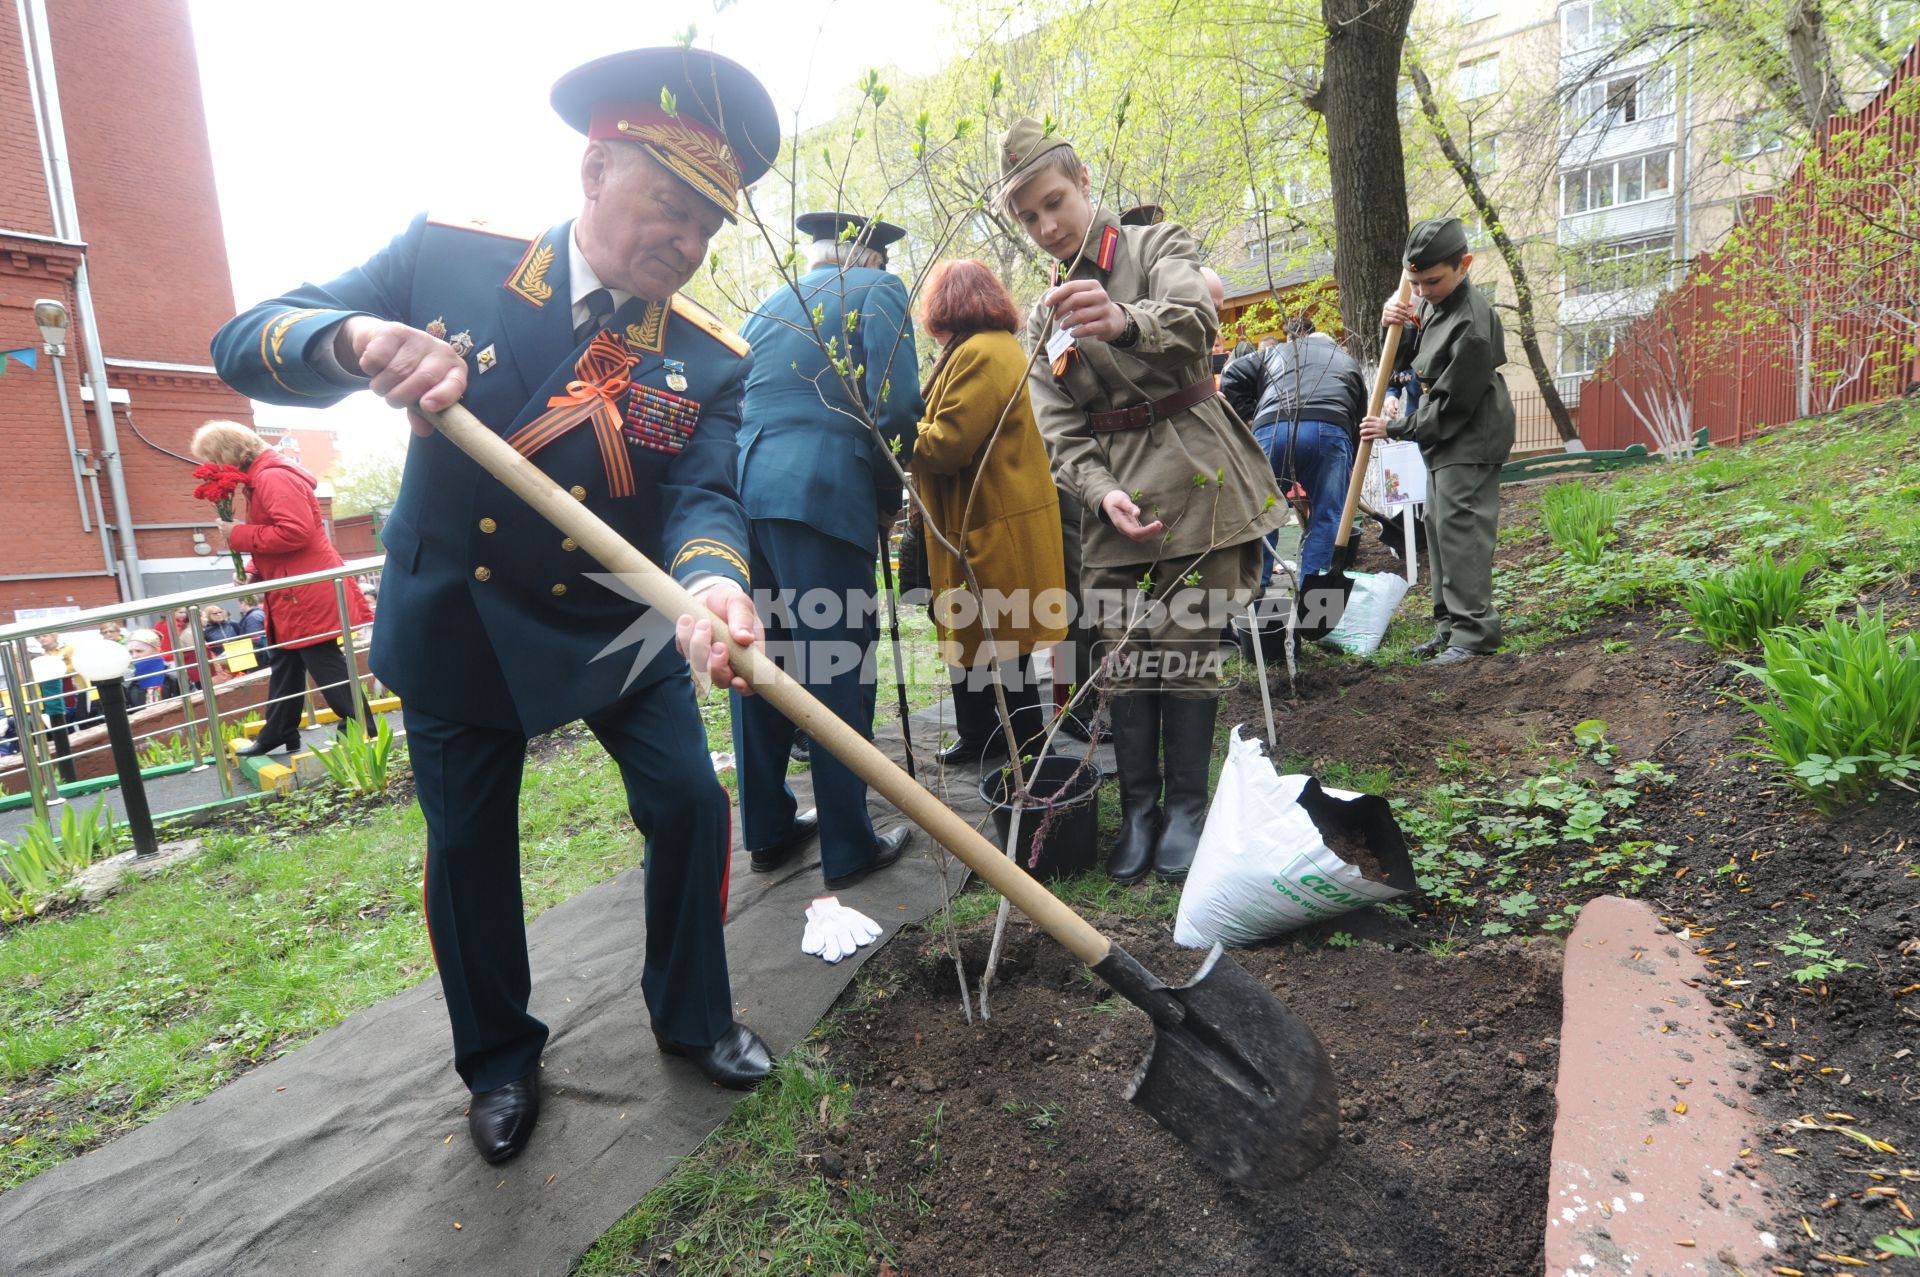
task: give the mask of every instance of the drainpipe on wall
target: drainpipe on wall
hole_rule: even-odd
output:
[[[30,77],[38,84],[33,98],[56,235],[67,240],[82,241],[55,75],[55,65],[44,0],[17,0]],[[130,593],[126,602],[145,594],[111,401],[102,340],[93,303],[86,255],[84,249],[74,280],[77,317],[84,334],[86,382],[92,389],[101,446],[100,462],[106,468],[126,588]]]

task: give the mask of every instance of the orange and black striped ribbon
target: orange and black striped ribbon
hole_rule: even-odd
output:
[[[639,362],[610,331],[603,330],[592,339],[576,366],[576,378],[567,384],[566,393],[550,398],[547,411],[509,437],[506,442],[523,456],[529,457],[582,422],[591,422],[601,452],[611,495],[621,497],[634,496],[635,484],[623,434],[623,397],[629,386],[629,371]]]

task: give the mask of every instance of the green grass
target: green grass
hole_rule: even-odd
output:
[[[665,1255],[681,1277],[732,1277],[739,1274],[864,1273],[873,1271],[875,1257],[892,1258],[886,1242],[865,1223],[880,1200],[850,1163],[851,1177],[831,1181],[806,1159],[803,1148],[846,1122],[853,1089],[824,1066],[817,1047],[803,1046],[777,1064],[774,1076],[735,1107],[721,1127],[594,1245],[575,1270],[576,1277],[613,1277],[634,1272]]]
[[[1605,612],[1646,606],[1680,620],[1679,602],[1689,587],[1726,567],[1763,555],[1782,560],[1804,554],[1813,571],[1806,583],[1803,611],[1818,616],[1855,603],[1861,595],[1920,570],[1920,407],[1903,402],[1795,423],[1760,439],[1679,462],[1635,468],[1613,476],[1607,489],[1618,499],[1617,541],[1587,565],[1558,552],[1543,529],[1539,498],[1523,490],[1508,489],[1501,543],[1523,547],[1520,559],[1495,570],[1496,599],[1505,621],[1507,651],[1524,651],[1585,628]]]
[[[89,911],[0,932],[0,1090],[39,1084],[30,1115],[0,1118],[0,1189],[12,1187],[96,1142],[125,1132],[183,1100],[203,1095],[247,1068],[284,1053],[341,1019],[432,976],[432,963],[419,903],[425,825],[414,805],[363,807],[311,791],[262,810],[254,830],[210,833],[205,855],[153,880],[138,882]],[[612,761],[590,742],[530,765],[523,793],[523,885],[529,917],[640,861],[641,850]]]

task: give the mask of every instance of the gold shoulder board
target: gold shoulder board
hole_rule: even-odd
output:
[[[672,310],[674,314],[704,332],[714,340],[725,346],[738,356],[745,357],[750,351],[750,345],[742,336],[722,323],[716,316],[683,294],[677,293],[672,298]]]

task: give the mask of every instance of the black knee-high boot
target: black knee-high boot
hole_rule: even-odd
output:
[[[1207,813],[1209,770],[1213,749],[1218,697],[1190,698],[1167,695],[1161,698],[1160,725],[1165,757],[1165,820],[1152,858],[1154,871],[1162,878],[1173,882],[1184,878],[1190,869]]]
[[[1152,866],[1155,843],[1161,827],[1160,797],[1161,789],[1160,756],[1161,719],[1163,699],[1157,692],[1116,695],[1110,705],[1116,763],[1120,782],[1121,828],[1107,866],[1109,875],[1122,883],[1134,883],[1144,877]]]

